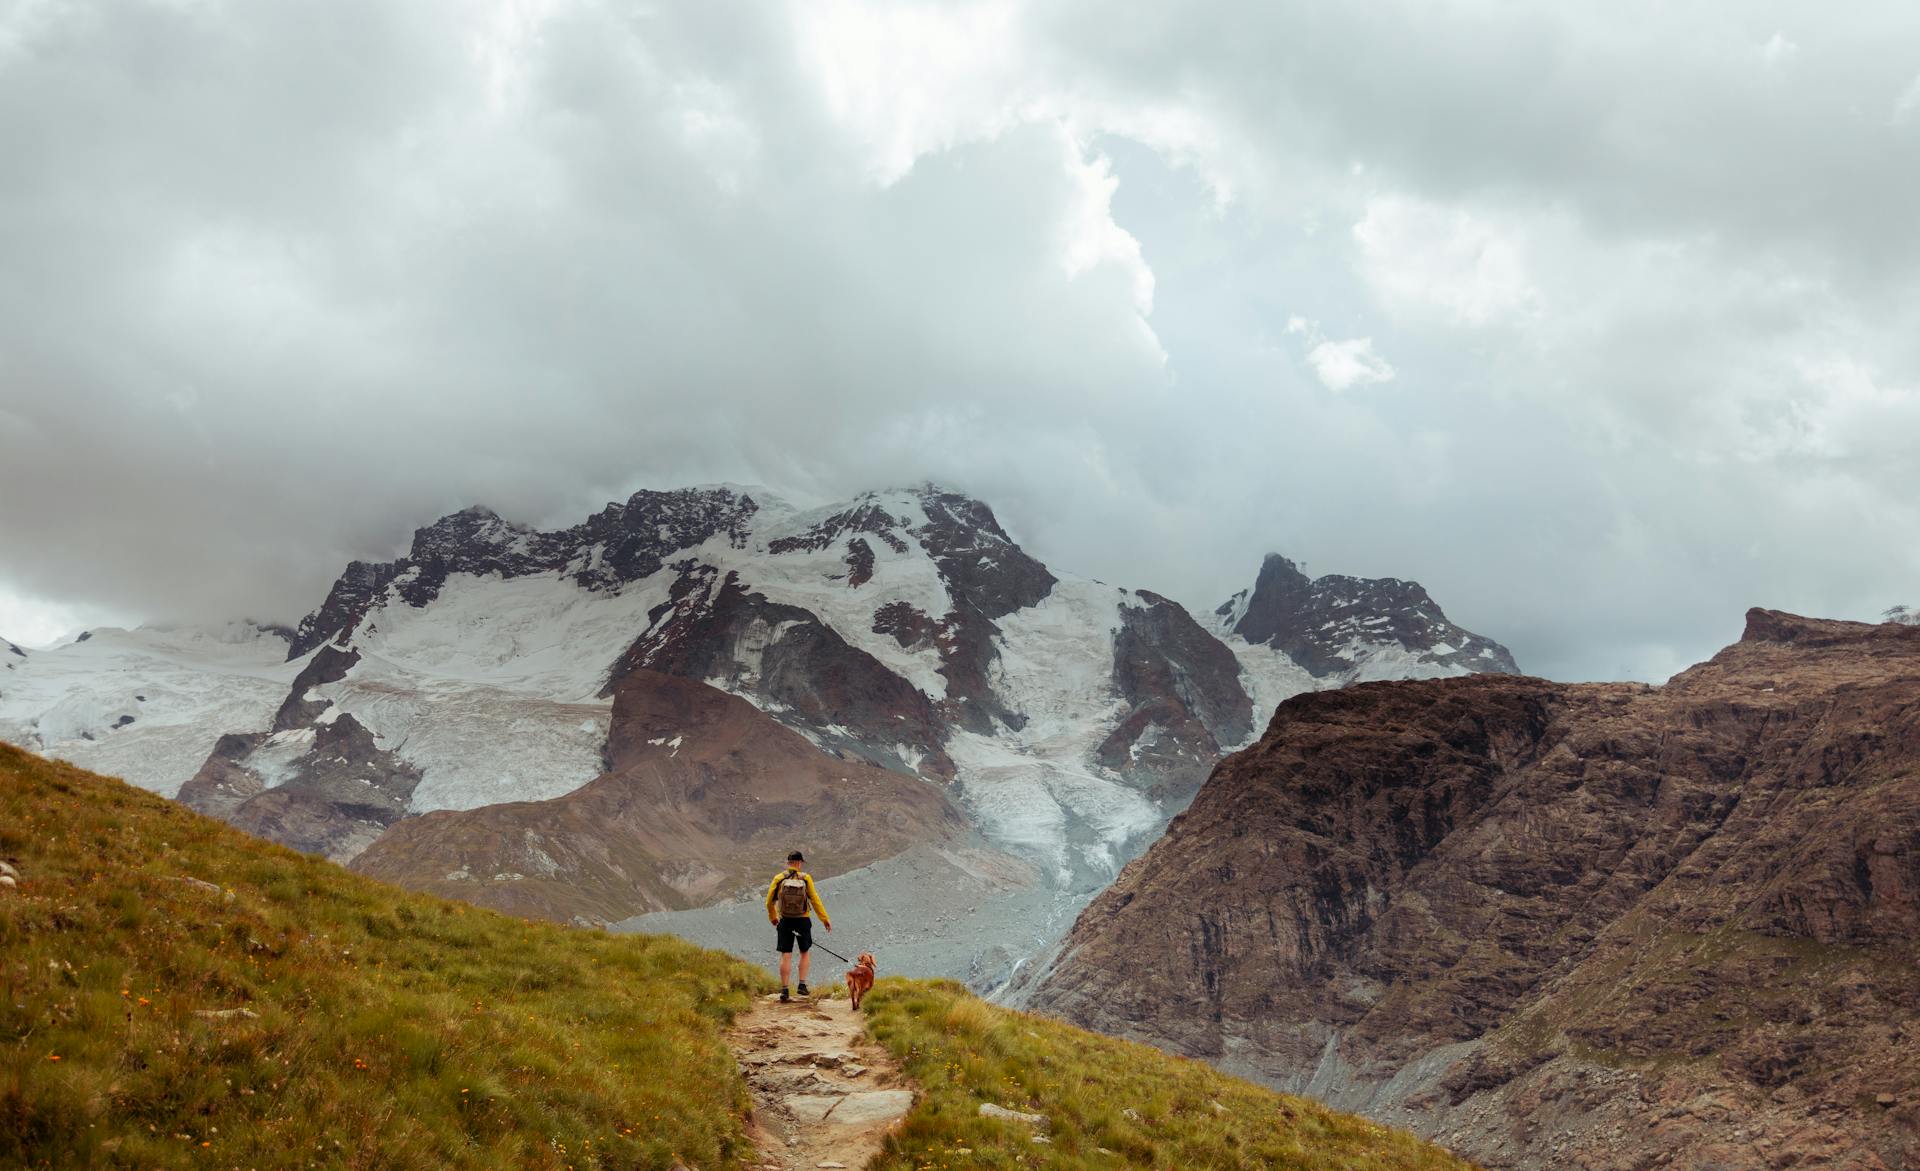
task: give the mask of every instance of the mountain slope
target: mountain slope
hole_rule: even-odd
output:
[[[1033,1003],[1077,1022],[1144,1039],[1439,1136],[1496,1166],[1532,1166],[1577,1157],[1594,1166],[1688,1165],[1894,1167],[1920,1156],[1920,1069],[1909,1058],[1920,1023],[1920,627],[1818,621],[1754,610],[1744,640],[1664,685],[1567,685],[1505,675],[1361,686],[1288,700],[1257,744],[1222,763],[1182,818],[1085,911]]]
[[[0,885],[0,1161],[7,1166],[525,1168],[751,1166],[741,1116],[747,1100],[721,1031],[764,977],[736,961],[664,938],[617,938],[525,922],[392,888],[248,836],[150,794],[0,745],[0,852],[21,872],[16,886]]]
[[[532,874],[522,863],[431,870],[429,861],[471,850],[473,835],[411,828],[422,815],[490,809],[496,838],[540,806],[575,820],[616,785],[554,807],[604,775],[619,687],[639,671],[672,676],[734,694],[830,755],[897,773],[941,792],[967,822],[950,852],[919,858],[993,901],[994,937],[931,947],[929,974],[962,974],[987,987],[1051,944],[1081,906],[1181,808],[1222,753],[1244,744],[1285,696],[1375,675],[1453,674],[1498,662],[1439,650],[1437,609],[1412,583],[1349,582],[1361,593],[1341,610],[1352,669],[1317,676],[1278,644],[1215,631],[1174,600],[1053,570],[1020,546],[987,504],[930,483],[803,510],[760,490],[726,486],[639,492],[569,527],[540,532],[472,507],[417,529],[403,557],[351,563],[297,630],[260,639],[286,659],[235,670],[188,655],[92,662],[93,643],[33,655],[0,676],[0,736],[115,770],[259,834],[346,862],[389,834],[414,845],[439,836],[395,876],[451,892],[449,874]],[[638,840],[625,831],[580,853],[543,852],[557,870],[524,886],[523,913],[604,917],[612,906],[663,906],[751,897],[730,863],[668,876],[625,852]],[[923,899],[863,846],[818,857],[846,896],[899,923],[924,913]],[[135,749],[163,725],[148,713],[116,730],[124,693],[186,669],[205,700],[169,718],[168,760]],[[873,843],[933,848],[919,833],[873,835]],[[61,728],[65,709],[89,711],[84,737]],[[1250,596],[1251,613],[1269,611],[1269,574]],[[745,840],[710,843],[716,857],[762,847]],[[1320,609],[1296,607],[1298,621],[1320,623]]]
[[[773,873],[789,849],[802,842],[822,859],[821,878],[929,842],[941,842],[960,833],[964,823],[936,786],[859,761],[833,758],[743,700],[689,680],[636,669],[616,689],[607,773],[579,789],[548,801],[503,803],[467,811],[440,811],[402,822],[353,860],[356,871],[518,914],[612,921],[650,910],[682,908],[753,884]]]

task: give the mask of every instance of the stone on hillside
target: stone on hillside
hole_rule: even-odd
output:
[[[978,1112],[981,1116],[1009,1121],[1019,1122],[1039,1128],[1047,1128],[1051,1126],[1050,1119],[1041,1114],[1024,1112],[1005,1108],[993,1103],[981,1103]]]
[[[222,896],[224,902],[232,902],[234,897],[233,892],[225,890],[215,883],[187,876],[173,876],[175,881],[207,893]]]

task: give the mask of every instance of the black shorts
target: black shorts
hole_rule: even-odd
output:
[[[781,917],[776,926],[776,950],[780,953],[791,953],[797,940],[799,951],[804,955],[810,950],[812,942],[811,937],[812,921],[810,917]]]

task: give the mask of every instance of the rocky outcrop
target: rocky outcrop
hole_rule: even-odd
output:
[[[405,604],[418,608],[430,604],[453,573],[494,574],[507,578],[562,571],[588,590],[610,590],[657,573],[671,555],[723,535],[735,548],[744,545],[748,523],[759,507],[750,496],[723,488],[636,492],[623,503],[611,504],[578,526],[546,533],[505,521],[489,509],[477,506],[449,515],[415,532],[407,557],[386,563],[351,562],[321,607],[302,621],[290,645],[289,660],[331,641],[344,641],[383,600],[391,586]]]
[[[1499,644],[1452,623],[1419,583],[1394,579],[1371,579],[1337,575],[1310,578],[1292,561],[1274,553],[1265,559],[1253,588],[1237,595],[1214,611],[1219,628],[1255,644],[1277,648],[1314,675],[1322,678],[1353,673],[1384,645],[1393,645],[1422,665],[1459,672],[1518,673],[1512,654]]]
[[[288,659],[297,658],[330,641],[343,640],[352,634],[366,615],[385,595],[388,588],[405,568],[400,562],[375,563],[356,560],[350,563],[335,582],[320,607],[301,621],[290,644]]]
[[[799,607],[774,602],[742,585],[737,574],[690,564],[674,585],[671,600],[651,613],[652,624],[614,664],[606,694],[617,694],[620,684],[636,671],[646,670],[717,683],[729,691],[749,696],[834,748],[866,757],[884,766],[951,780],[955,769],[943,748],[944,728],[931,700],[866,652],[854,647],[812,613]]]
[[[928,484],[918,495],[928,524],[915,535],[939,568],[956,605],[973,610],[989,621],[1037,603],[1049,594],[1058,580],[1039,561],[1022,550],[1002,528],[989,506],[978,500]]]
[[[1742,641],[1664,685],[1566,684],[1502,675],[1357,686],[1288,699],[1257,744],[1221,763],[1186,813],[1083,914],[1033,1003],[1079,1022],[1144,1039],[1422,1130],[1495,1167],[1906,1167],[1920,1155],[1920,1067],[1910,1056],[1920,1025],[1920,628],[1826,622],[1755,610]]]
[[[1189,792],[1207,775],[1225,747],[1245,742],[1252,729],[1252,703],[1240,680],[1239,664],[1230,650],[1202,628],[1182,606],[1156,594],[1140,590],[1135,595],[1143,604],[1120,607],[1120,626],[1114,636],[1114,687],[1130,708],[1094,753],[1099,763],[1129,778]]]
[[[759,507],[749,495],[724,488],[636,492],[623,504],[610,505],[583,524],[555,535],[554,542],[569,553],[575,579],[590,589],[610,589],[655,574],[674,554],[720,537],[732,548],[745,547],[749,523]]]
[[[998,726],[1019,730],[1027,719],[990,685],[991,670],[998,655],[994,637],[1000,632],[995,620],[1045,599],[1058,579],[1010,538],[986,503],[928,484],[917,493],[927,523],[913,534],[938,568],[953,607],[941,620],[936,642],[943,661],[939,671],[947,683],[943,717],[956,726],[991,736]]]
[[[177,799],[190,807],[220,818],[244,830],[300,850],[344,862],[356,856],[390,826],[408,814],[408,801],[421,778],[420,770],[379,747],[372,734],[348,714],[333,720],[275,732],[223,736],[199,772],[182,787]]]
[[[296,677],[284,702],[276,714],[270,730],[276,732],[308,727],[326,710],[331,701],[316,697],[309,697],[313,688],[342,680],[359,661],[361,655],[357,649],[343,649],[333,644],[321,648],[307,663]]]
[[[564,920],[612,921],[647,911],[684,908],[743,892],[770,877],[789,848],[801,846],[828,863],[816,872],[822,877],[896,854],[917,843],[942,841],[962,831],[961,818],[934,784],[858,761],[829,756],[742,699],[691,680],[639,668],[625,675],[616,689],[607,774],[561,798],[424,814],[395,826],[352,862],[355,869],[383,879],[519,914]]]
[[[804,532],[771,540],[768,545],[768,552],[776,556],[800,551],[816,551],[827,548],[847,536],[850,544],[859,539],[855,534],[868,534],[880,540],[897,553],[907,552],[908,544],[901,534],[904,522],[888,513],[872,500],[867,499],[809,527]]]

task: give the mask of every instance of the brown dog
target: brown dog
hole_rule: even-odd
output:
[[[845,979],[852,1009],[858,1011],[864,997],[873,987],[876,976],[876,964],[874,956],[870,953],[860,953],[854,966],[846,972]]]

